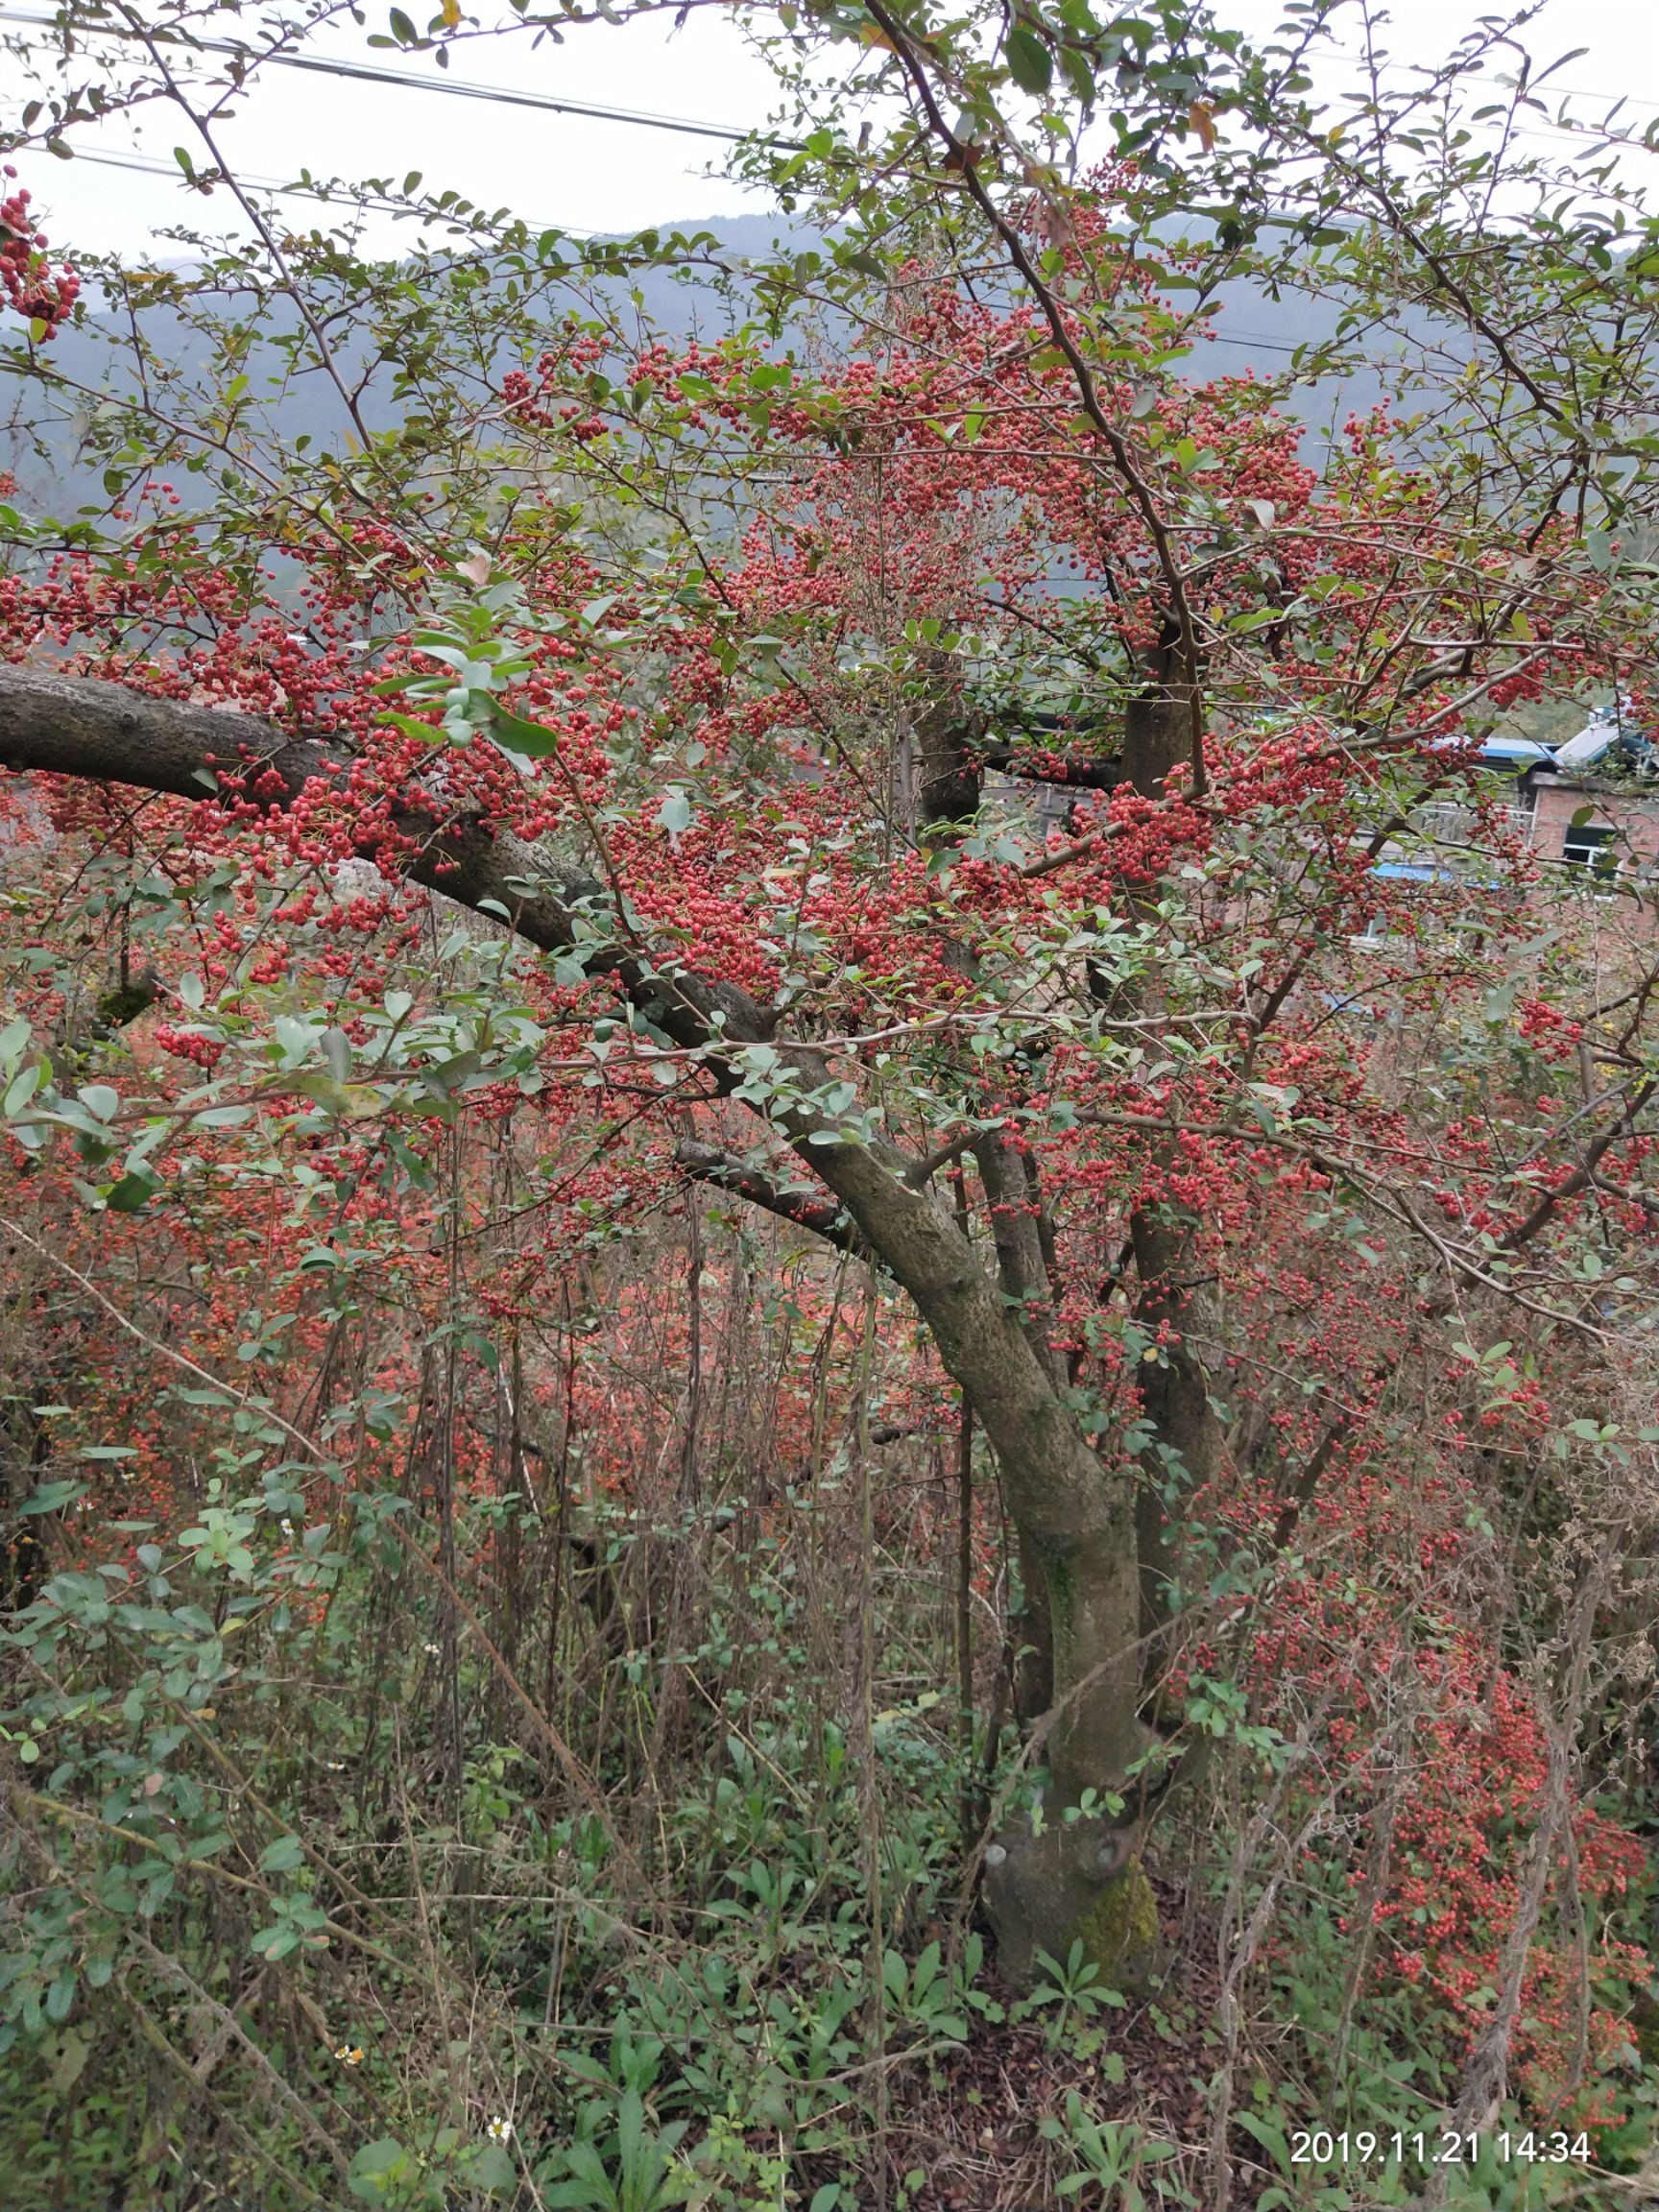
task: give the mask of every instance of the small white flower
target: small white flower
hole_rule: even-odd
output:
[[[331,1771],[339,1771],[344,1769],[344,1762],[335,1760],[325,1761],[325,1767]]]
[[[292,1520],[284,1516],[279,1523],[281,1530],[285,1535],[292,1536],[294,1532]]]
[[[503,2116],[491,2119],[486,2130],[488,2137],[493,2141],[504,2144],[512,2139],[514,2132],[513,2123]]]

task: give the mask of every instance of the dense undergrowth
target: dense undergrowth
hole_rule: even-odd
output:
[[[1159,1832],[1156,1863],[1167,1968],[1126,1995],[1079,1956],[1045,1960],[1036,1989],[1018,1997],[996,1982],[972,1883],[993,1804],[1040,1811],[1012,1735],[994,1758],[938,1685],[957,1677],[949,1497],[937,1450],[890,1444],[877,1501],[868,1404],[769,1500],[757,1465],[673,1469],[653,1510],[599,1494],[579,1509],[526,1486],[458,1501],[447,1566],[405,1541],[420,1497],[332,1492],[267,1407],[244,1400],[192,1520],[48,1533],[48,1511],[22,1518],[59,1556],[8,1637],[12,1803],[6,1848],[6,2097],[0,2141],[17,2212],[119,2205],[661,2207],[1208,2203],[1223,2173],[1238,2204],[1338,2207],[1414,2202],[1424,2176],[1402,2136],[1436,2140],[1469,2048],[1468,2013],[1387,1972],[1360,1940],[1354,1836],[1377,1829],[1297,1760],[1290,1705],[1270,1721],[1212,1682],[1189,1698],[1213,1758]],[[1524,2168],[1487,2149],[1455,2175],[1454,2206],[1595,2205],[1649,2158],[1654,2094],[1630,2017],[1631,1960],[1649,1941],[1647,1884],[1579,1907],[1600,2028],[1566,2092],[1536,2076],[1500,2125],[1585,2134],[1576,2157]],[[980,1596],[975,1695],[992,1710],[1004,1653]],[[1312,2163],[1318,2128],[1375,2149]],[[1228,2070],[1231,2118],[1215,2139],[1216,2080]],[[864,1349],[854,1334],[836,1359],[854,1377]]]

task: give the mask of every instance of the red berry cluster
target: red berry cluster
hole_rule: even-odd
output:
[[[166,1023],[157,1023],[155,1032],[156,1042],[163,1051],[193,1064],[210,1073],[218,1064],[227,1049],[224,1042],[196,1031],[178,1028]]]
[[[79,277],[66,268],[54,273],[44,252],[49,240],[36,228],[30,210],[31,194],[20,187],[0,202],[0,289],[9,307],[32,323],[43,325],[39,335],[48,341],[67,319],[81,289]],[[8,164],[2,173],[7,180],[15,180],[16,170]]]

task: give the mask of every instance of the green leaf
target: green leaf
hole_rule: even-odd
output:
[[[8,1118],[15,1116],[27,1105],[41,1082],[47,1070],[45,1062],[37,1060],[20,1070],[7,1089],[2,1111]]]
[[[87,1485],[66,1479],[44,1484],[22,1503],[17,1509],[21,1515],[37,1515],[60,1510],[85,1493]]]
[[[334,1025],[322,1032],[321,1046],[331,1073],[342,1087],[349,1083],[352,1059],[352,1050],[350,1041],[344,1031]]]
[[[192,1117],[190,1126],[195,1129],[225,1129],[242,1125],[252,1118],[252,1109],[245,1105],[228,1105],[207,1109]]]
[[[1282,2171],[1289,2177],[1294,2178],[1288,2140],[1283,2128],[1272,2120],[1245,2111],[1236,2111],[1233,2117],[1235,2125],[1240,2128],[1270,2152]]]
[[[382,712],[379,720],[396,728],[404,735],[425,744],[441,743],[444,733],[440,729],[395,711],[388,709]]]
[[[253,1954],[273,1962],[286,1956],[299,1946],[300,1936],[296,1930],[286,1924],[277,1924],[255,1933],[250,1943],[250,1949]]]
[[[492,701],[489,733],[499,748],[509,753],[535,758],[548,757],[560,750],[561,738],[557,733],[517,716]]]
[[[1040,96],[1048,90],[1052,78],[1052,56],[1046,44],[1023,22],[1012,29],[1007,41],[1006,57],[1009,72],[1022,90]]]
[[[60,2096],[66,2095],[74,2086],[84,2068],[91,2047],[88,2039],[70,2030],[60,2039],[58,2059],[52,2070],[51,2080],[54,2090]],[[89,1966],[87,1980],[92,1978]]]
[[[141,1169],[127,1173],[107,1191],[105,1202],[108,1210],[124,1214],[136,1214],[162,1187],[157,1179],[147,1171]]]
[[[451,1056],[421,1072],[421,1082],[440,1094],[447,1097],[456,1092],[482,1069],[482,1055],[475,1051],[465,1051]]]
[[[363,2146],[351,2159],[347,2177],[353,2194],[372,2204],[385,2201],[392,2185],[408,2174],[412,2161],[409,2151],[396,2138],[381,2138]]]
[[[299,1071],[283,1079],[283,1087],[309,1098],[330,1115],[349,1119],[363,1119],[373,1118],[383,1110],[385,1101],[378,1088],[373,1085],[338,1082],[333,1076],[317,1071]]]
[[[511,2155],[501,2143],[487,2142],[466,2163],[466,2181],[470,2188],[493,2194],[509,2192],[515,2187],[517,2177]]]

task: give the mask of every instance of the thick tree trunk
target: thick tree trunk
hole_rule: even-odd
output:
[[[1089,1446],[1008,1295],[986,1276],[967,1237],[931,1198],[910,1190],[869,1150],[814,1147],[813,1162],[923,1313],[946,1366],[974,1407],[997,1456],[1008,1511],[1046,1597],[1055,1700],[1046,1721],[1049,1787],[1041,1832],[1022,1821],[1002,1832],[987,1855],[986,1901],[998,1935],[1001,1970],[1019,1984],[1030,1979],[1039,1951],[1063,1958],[1079,1936],[1108,1975],[1124,1982],[1143,1976],[1156,1944],[1156,1916],[1127,1831],[1110,1817],[1065,1818],[1085,1795],[1120,1787],[1148,1741],[1140,1717],[1139,1588],[1132,1489]]]
[[[1195,1303],[1190,1277],[1192,1225],[1168,1207],[1142,1207],[1131,1216],[1131,1241],[1139,1287],[1134,1315],[1144,1334],[1166,1342],[1159,1359],[1143,1362],[1139,1379],[1143,1411],[1154,1439],[1141,1462],[1136,1516],[1142,1593],[1142,1624],[1149,1674],[1154,1680],[1168,1668],[1169,1594],[1178,1571],[1183,1500],[1213,1479],[1221,1450],[1221,1429],[1210,1402],[1209,1378],[1188,1340]],[[1192,757],[1195,700],[1190,685],[1155,682],[1130,703],[1125,721],[1124,770],[1134,789],[1149,797],[1161,793],[1169,775]]]
[[[1143,1362],[1139,1382],[1153,1440],[1137,1472],[1132,1512],[1114,1528],[1115,1548],[1080,1547],[1058,1569],[1041,1552],[1057,1628],[1063,1607],[1077,1605],[1076,1577],[1088,1577],[1097,1658],[1054,1639],[1055,1742],[1069,1703],[1099,1698],[1092,1729],[1070,1737],[1051,1758],[1053,1821],[1039,1833],[1006,1831],[987,1852],[986,1898],[998,1934],[1002,1970],[1018,1983],[1029,1979],[1039,1951],[1062,1959],[1078,1938],[1108,1979],[1125,1986],[1144,1982],[1158,1963],[1161,1946],[1156,1902],[1136,1855],[1140,1820],[1135,1796],[1117,1819],[1065,1819],[1086,1789],[1111,1790],[1152,1742],[1141,1716],[1146,1685],[1168,1665],[1169,1590],[1178,1573],[1182,1500],[1214,1474],[1220,1439],[1204,1369],[1188,1340],[1193,1295],[1185,1279],[1190,1226],[1163,1209],[1138,1208],[1129,1225],[1138,1281],[1136,1318],[1149,1335],[1166,1339],[1159,1360]],[[1197,701],[1190,685],[1157,682],[1131,702],[1125,722],[1122,778],[1147,796],[1161,795],[1170,772],[1192,758]],[[997,1231],[1005,1287],[1013,1292],[1026,1268],[1047,1282],[1012,1221]],[[999,1188],[989,1172],[985,1183],[996,1221]],[[1116,999],[1116,988],[1101,977],[1097,988]],[[1136,1590],[1132,1625],[1128,1585]],[[1098,1486],[1109,1481],[1095,1461]]]
[[[1066,1388],[1066,1372],[1052,1341],[1052,1273],[1040,1240],[1023,1162],[1007,1139],[988,1135],[973,1147],[985,1194],[1002,1290],[1056,1395]],[[1027,1726],[1044,1719],[1055,1702],[1056,1665],[1049,1584],[1043,1558],[1022,1523],[1015,1518],[1015,1546],[1020,1574],[1020,1601],[1010,1609],[1010,1628],[1014,1650],[1014,1709],[1020,1721]]]
[[[1070,1803],[1087,1787],[1102,1788],[1120,1776],[1141,1749],[1137,1649],[1139,1605],[1130,1486],[1102,1467],[1063,1401],[1060,1388],[999,1284],[988,1277],[970,1239],[932,1195],[913,1190],[875,1147],[805,1145],[802,1151],[841,1200],[864,1238],[909,1294],[928,1327],[946,1367],[967,1395],[998,1458],[1008,1510],[1048,1595],[1057,1699],[1047,1743],[1056,1792]]]

